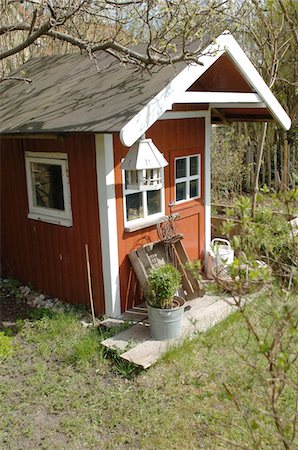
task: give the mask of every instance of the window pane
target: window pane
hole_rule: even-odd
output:
[[[199,174],[199,165],[198,167],[199,160],[198,156],[193,156],[191,157],[190,158],[190,176],[197,175]]]
[[[135,193],[127,195],[126,196],[126,211],[127,219],[128,221],[144,217],[143,213],[143,209],[142,192],[137,192],[139,193]]]
[[[190,198],[197,197],[198,197],[199,189],[199,180],[197,179],[195,180],[191,180],[190,183]]]
[[[63,192],[62,169],[60,165],[37,163],[31,162],[31,170],[34,193],[34,205],[53,209],[64,210],[64,197]]]
[[[181,182],[183,183],[177,183],[176,186],[176,201],[186,200],[186,182]]]
[[[157,213],[161,212],[161,192],[162,191],[158,190],[147,191],[147,201],[148,215],[156,214]]]
[[[176,159],[176,179],[184,177],[186,177],[186,158],[181,158],[183,159]]]

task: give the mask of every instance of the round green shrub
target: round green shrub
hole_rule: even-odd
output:
[[[154,307],[161,308],[171,308],[172,304],[172,300],[177,290],[181,285],[181,281],[182,277],[179,271],[175,267],[170,264],[165,265],[154,269],[150,272],[148,279],[148,284],[147,299],[149,304]]]

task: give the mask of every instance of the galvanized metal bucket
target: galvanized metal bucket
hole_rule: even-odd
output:
[[[161,309],[153,307],[147,304],[148,314],[150,326],[150,333],[152,338],[158,340],[163,340],[172,339],[180,336],[182,328],[182,324],[184,312],[185,300],[180,297],[175,297],[175,300],[180,304],[176,308],[170,309]]]

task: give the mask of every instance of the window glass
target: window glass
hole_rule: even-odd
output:
[[[147,191],[147,201],[148,215],[152,215],[161,212],[161,191],[159,190],[154,190],[150,191]]]
[[[191,199],[200,197],[200,155],[191,155],[180,158],[175,159],[175,193],[176,191],[175,200],[177,202],[186,201]]]
[[[186,182],[176,183],[176,201],[186,200]]]
[[[198,187],[198,179],[194,179],[196,180],[191,180],[190,183],[190,198],[197,197],[198,195],[199,190]]]
[[[130,171],[125,171],[125,188],[127,189],[132,185],[138,185],[139,183],[139,176],[138,171],[134,170],[128,170]]]
[[[61,165],[47,164],[31,162],[31,170],[34,194],[33,199],[35,207],[36,206],[60,210],[64,210],[64,200],[63,189],[62,170]]]
[[[73,225],[72,220],[71,201],[68,168],[68,161],[66,153],[52,152],[33,152],[25,151],[25,161],[28,199],[28,218],[69,227]]]
[[[126,208],[127,220],[129,221],[144,217],[143,208],[143,203],[142,192],[137,192],[135,193],[126,195]]]
[[[176,159],[176,179],[186,177],[187,170],[186,165],[187,160],[186,158],[182,158],[180,159]]]
[[[198,175],[199,171],[198,163],[199,161],[198,156],[193,156],[191,157],[190,158],[190,176],[193,176]]]

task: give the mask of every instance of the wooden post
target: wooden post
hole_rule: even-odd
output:
[[[252,218],[254,218],[256,206],[257,194],[259,190],[259,177],[261,165],[263,157],[263,155],[265,144],[267,129],[268,124],[269,123],[265,122],[262,127],[262,133],[261,142],[259,146],[257,157],[255,175],[254,186],[252,204]]]
[[[92,315],[93,320],[93,324],[96,325],[96,321],[94,309],[93,295],[92,290],[91,277],[90,262],[89,257],[88,244],[85,244],[86,261],[87,269],[88,283],[89,293],[89,297]]]

